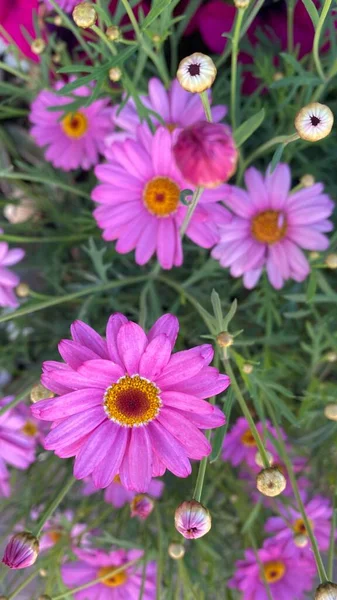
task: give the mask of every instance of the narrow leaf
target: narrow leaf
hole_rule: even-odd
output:
[[[310,17],[315,28],[317,27],[319,19],[319,14],[313,1],[314,0],[302,0]]]
[[[237,147],[240,147],[258,128],[262,123],[265,117],[265,110],[261,109],[260,111],[241,124],[238,129],[234,133],[234,137]]]

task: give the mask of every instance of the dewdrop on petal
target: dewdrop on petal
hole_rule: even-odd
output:
[[[257,483],[257,489],[264,495],[270,497],[274,497],[279,495],[283,492],[286,487],[286,480],[284,476],[281,472],[277,467],[270,467],[262,470],[257,476],[256,485]]]
[[[146,520],[147,518],[152,512],[154,508],[154,500],[149,496],[145,494],[137,494],[133,499],[130,504],[131,512],[131,517],[137,517],[142,520]]]
[[[301,177],[300,182],[301,185],[306,188],[311,187],[315,184],[315,178],[310,174],[306,174]]]
[[[118,82],[121,78],[122,76],[122,72],[120,68],[118,67],[112,67],[109,71],[109,79],[114,82]]]
[[[30,47],[31,51],[35,54],[38,55],[42,54],[46,47],[46,45],[45,41],[41,38],[36,38],[38,39],[33,40]]]
[[[308,544],[308,538],[306,535],[300,534],[296,534],[294,537],[294,542],[297,547],[302,548],[306,547]]]
[[[202,53],[196,52],[182,60],[179,64],[177,72],[177,78],[180,84],[186,91],[194,93],[200,93],[210,88],[212,85],[216,77],[217,71],[216,67],[212,59],[208,56]]]
[[[194,500],[189,501],[185,501],[180,505],[178,507],[175,512],[175,527],[180,534],[187,539],[196,539],[202,537],[208,533],[211,528],[211,516],[207,508],[200,503]]]
[[[91,3],[87,2],[83,2],[77,5],[76,5],[73,11],[72,15],[74,21],[78,27],[85,29],[92,27],[95,23],[97,18],[97,14],[94,7]]]
[[[40,382],[32,387],[30,395],[30,399],[32,403],[35,403],[41,400],[54,397],[54,393],[49,390],[45,388]]]
[[[331,269],[337,269],[337,254],[330,254],[326,257],[325,262],[326,266]]]
[[[227,332],[222,332],[217,335],[216,340],[218,346],[222,348],[227,348],[234,344],[234,339],[232,335],[231,335]]]
[[[262,468],[264,467],[264,463],[262,458],[260,452],[257,452],[255,456],[255,461],[256,465]],[[266,454],[268,461],[269,464],[272,465],[274,458],[273,460],[273,455],[268,451],[266,449]]]
[[[121,32],[118,26],[109,26],[106,30],[105,34],[110,41],[118,41],[121,37]]]
[[[334,120],[333,114],[329,107],[318,102],[314,102],[302,108],[297,115],[295,119],[295,127],[301,139],[314,142],[324,138],[331,132]]]
[[[39,541],[35,536],[28,532],[22,532],[16,534],[10,539],[5,548],[4,555],[2,561],[5,564],[10,568],[15,569],[20,569],[28,567],[34,564],[37,558],[39,551]]]
[[[337,421],[337,404],[329,404],[325,406],[324,410],[324,414],[326,418],[333,421]]]
[[[327,582],[318,586],[316,590],[315,596],[315,600],[337,600],[337,584],[331,582]]]
[[[179,543],[171,543],[168,548],[168,553],[170,557],[174,560],[179,560],[183,558],[185,554],[185,549],[183,545]]]

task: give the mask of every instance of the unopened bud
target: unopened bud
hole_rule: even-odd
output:
[[[250,363],[245,363],[242,368],[242,371],[246,374],[248,375],[252,373],[253,371],[253,365],[249,364]]]
[[[179,543],[171,543],[168,548],[168,553],[171,558],[175,560],[179,560],[183,558],[185,554],[185,549],[183,545]]]
[[[324,414],[326,418],[330,420],[337,421],[337,404],[329,404],[325,406],[324,410]]]
[[[278,81],[282,80],[284,77],[284,73],[283,73],[279,71],[278,71],[274,73],[273,77],[273,81],[277,82]]]
[[[31,44],[31,50],[34,54],[38,55],[42,54],[46,47],[46,45],[45,41],[41,38],[36,38],[38,39],[33,40]]]
[[[238,499],[239,499],[238,495],[234,494],[231,494],[229,497],[231,503],[233,504],[237,503]]]
[[[74,21],[78,27],[85,29],[91,27],[96,23],[97,15],[94,7],[91,3],[87,2],[83,2],[77,5],[76,5],[74,9],[72,14]]]
[[[315,178],[310,174],[306,174],[301,177],[300,182],[303,187],[310,187],[314,185],[315,183]]]
[[[257,465],[258,466],[262,468],[264,467],[264,463],[261,455],[260,452],[257,452],[255,456],[255,462]],[[270,452],[266,450],[266,454],[268,461],[268,462],[271,466],[273,462],[273,456]]]
[[[317,251],[313,251],[309,253],[309,257],[311,261],[317,260],[320,256],[320,255]]]
[[[16,289],[16,293],[20,298],[24,298],[28,296],[30,292],[30,288],[29,288],[28,284],[24,283],[20,283],[17,287]]]
[[[48,576],[46,575],[48,574],[46,569],[41,568],[39,571],[39,575],[44,578],[44,577]]]
[[[235,7],[239,9],[239,8],[244,9],[248,7],[249,3],[250,0],[234,0],[234,3]]]
[[[234,339],[232,335],[231,335],[227,332],[222,332],[217,335],[216,340],[217,344],[222,348],[226,348],[230,346],[234,343]]]
[[[161,38],[160,35],[156,34],[155,33],[152,37],[152,39],[153,43],[157,44],[161,42]]]
[[[57,26],[61,26],[62,24],[62,19],[60,15],[56,15],[54,18],[54,25]]]
[[[333,269],[337,269],[337,254],[330,254],[326,257],[325,261],[325,265],[326,264],[328,268]]]
[[[284,476],[281,472],[277,467],[270,467],[262,470],[257,476],[257,488],[262,494],[266,496],[273,497],[277,496],[283,492],[286,487],[286,480]]]
[[[295,119],[295,128],[300,138],[309,141],[314,142],[325,138],[331,131],[334,120],[333,114],[329,107],[318,102],[314,102],[302,108],[298,113]]]
[[[194,93],[200,93],[210,88],[216,78],[217,70],[213,61],[210,57],[199,52],[197,52],[183,59],[179,64],[177,72],[177,78],[181,86],[187,91]]]
[[[211,528],[211,516],[207,508],[200,503],[194,500],[189,501],[185,501],[175,510],[175,526],[177,530],[184,537],[188,539],[196,539],[205,535]]]
[[[122,76],[122,72],[120,68],[118,67],[112,67],[109,71],[109,79],[114,82],[118,82],[121,78]]]
[[[332,352],[328,352],[325,357],[326,361],[332,363],[337,361],[337,353],[334,351],[330,351]]]
[[[22,223],[30,219],[36,212],[36,205],[34,201],[28,198],[22,198],[18,204],[11,204],[13,203],[6,204],[3,210],[4,215],[10,223],[15,224]],[[17,196],[19,194],[13,194]]]
[[[118,41],[121,37],[121,32],[118,26],[109,26],[106,30],[106,35],[110,41]]]
[[[296,534],[294,537],[294,542],[297,547],[302,548],[306,547],[308,544],[308,538],[306,535],[300,534]]]
[[[56,53],[54,55],[53,53],[52,59],[55,64],[59,64],[60,63],[62,58],[61,55],[62,54]]]
[[[337,584],[331,582],[327,582],[318,586],[316,590],[315,596],[315,600],[337,600]]]
[[[20,569],[28,567],[34,564],[37,558],[39,551],[39,541],[35,536],[28,532],[22,532],[14,535],[6,545],[2,562],[12,569]]]
[[[30,395],[30,399],[32,403],[35,403],[41,400],[49,398],[54,398],[55,394],[46,388],[40,383],[36,384],[32,388]]]
[[[146,519],[152,512],[154,508],[154,503],[153,499],[149,496],[145,494],[137,494],[133,499],[130,504],[131,512],[131,517],[136,516],[142,520],[146,520]]]

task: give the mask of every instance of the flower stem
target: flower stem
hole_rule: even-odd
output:
[[[50,180],[40,176],[35,175],[31,175],[27,173],[16,172],[10,171],[0,171],[0,179],[10,180],[25,181],[40,183],[47,185],[51,187],[56,187],[64,190],[79,196],[87,199],[91,199],[91,195],[79,189],[77,185],[72,186],[64,183],[60,181]]]
[[[246,159],[243,166],[243,171],[257,158],[261,155],[265,153],[265,151],[274,146],[281,143],[286,145],[290,143],[299,139],[299,135],[296,133],[293,134],[276,136],[272,138],[260,146],[250,155]]]
[[[200,503],[201,499],[201,498],[206,470],[209,456],[207,456],[202,459],[200,463],[198,472],[197,479],[193,495],[193,499]],[[209,441],[211,433],[209,430],[206,434],[206,437]]]
[[[30,81],[30,75],[27,74],[20,71],[19,71],[13,67],[1,61],[0,62],[0,69],[4,70],[13,75],[26,81]]]
[[[83,49],[93,61],[94,57],[91,49],[79,31],[79,29],[73,22],[60,7],[55,0],[50,0],[50,4],[51,3],[56,13],[61,17],[62,21],[62,25],[67,27],[73,34]]]
[[[315,33],[313,45],[313,56],[317,71],[322,80],[324,81],[325,77],[323,69],[321,64],[320,57],[319,47],[320,39],[325,20],[330,9],[331,4],[333,0],[325,0],[319,19]]]
[[[287,41],[288,53],[290,54],[293,52],[294,48],[294,13],[295,5],[294,0],[288,0],[287,9]]]
[[[76,234],[68,236],[61,236],[39,237],[28,237],[13,235],[4,234],[0,234],[0,241],[7,241],[7,242],[24,244],[29,243],[52,243],[67,242],[65,243],[73,242],[86,241],[89,234]]]
[[[234,27],[232,42],[231,65],[231,119],[233,130],[235,130],[237,125],[236,118],[237,102],[236,98],[237,86],[237,68],[238,54],[240,35],[245,9],[238,8],[237,12]]]
[[[39,537],[43,528],[45,524],[55,511],[75,482],[76,480],[72,474],[67,480],[53,500],[49,504],[42,514],[33,533],[37,537]]]
[[[212,122],[212,116],[211,111],[208,94],[207,95],[207,91],[204,91],[199,94],[204,110],[206,118],[208,122]]]
[[[12,600],[38,575],[39,571],[40,570],[36,570],[28,576],[7,598],[7,600]]]
[[[197,187],[194,192],[193,195],[191,203],[190,203],[186,214],[183,222],[181,228],[180,232],[181,238],[183,238],[186,231],[194,213],[200,198],[203,192],[204,188],[202,187]]]

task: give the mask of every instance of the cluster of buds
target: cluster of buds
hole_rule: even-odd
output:
[[[211,528],[211,516],[207,508],[200,503],[194,500],[189,501],[185,501],[180,505],[178,507],[175,512],[175,527],[180,534],[187,539],[196,539],[202,537],[208,533]]]
[[[14,535],[9,541],[6,546],[2,562],[10,568],[13,569],[20,569],[28,567],[34,564],[37,558],[39,551],[39,541],[34,535],[28,532],[21,532]]]
[[[281,472],[277,467],[270,467],[262,470],[257,476],[256,484],[258,491],[264,495],[270,497],[274,497],[279,495],[283,492],[286,487],[286,480],[284,476]]]

